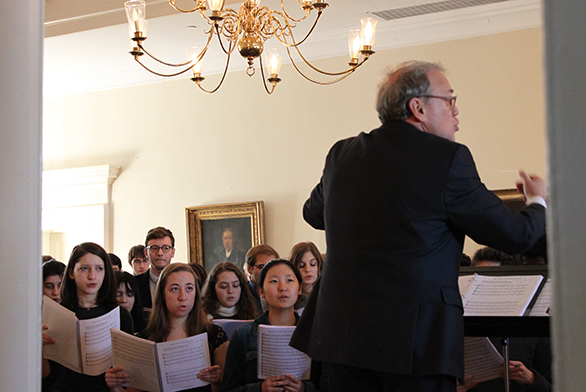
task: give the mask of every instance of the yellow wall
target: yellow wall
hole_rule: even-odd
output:
[[[211,95],[203,94],[188,79],[47,100],[44,104],[44,170],[106,164],[122,167],[121,173],[113,186],[113,251],[124,259],[130,246],[143,242],[147,230],[158,225],[169,227],[177,238],[176,261],[187,261],[185,207],[220,203],[265,200],[266,241],[286,257],[294,242],[313,240],[322,251],[326,250],[324,235],[305,224],[301,216],[301,207],[314,185],[318,182],[326,153],[336,140],[375,128],[379,124],[374,107],[375,90],[384,68],[411,59],[439,61],[447,68],[450,81],[458,96],[460,128],[457,139],[471,148],[482,178],[490,189],[513,188],[519,167],[545,176],[545,137],[542,29],[530,29],[379,52],[351,77],[337,85],[322,87],[305,82],[290,66],[283,65],[280,83],[272,96],[267,95],[261,85],[260,73],[251,78],[240,72],[229,74],[218,93]],[[339,58],[322,61],[317,64],[331,70],[343,69],[347,60]],[[212,75],[207,82],[213,83],[218,78]]]

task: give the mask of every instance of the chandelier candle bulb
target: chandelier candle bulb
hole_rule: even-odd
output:
[[[142,26],[146,16],[146,5],[144,0],[133,0],[125,2],[125,8],[128,21],[130,25],[134,30],[135,33],[138,33],[142,31]]]
[[[361,34],[361,38],[364,50],[370,50],[374,44],[375,40],[375,31],[376,25],[378,21],[372,18],[365,18],[361,19],[362,27]]]
[[[196,46],[187,49],[187,57],[189,61],[193,63],[195,62],[195,64],[192,69],[192,71],[195,77],[197,77],[201,76],[203,64],[203,58],[198,59],[202,50],[202,49]]]
[[[271,77],[276,77],[280,71],[281,63],[281,53],[275,48],[271,48],[265,54],[267,65],[268,70]]]
[[[218,12],[222,10],[224,5],[224,0],[208,0],[208,6],[212,11],[218,11]]]
[[[358,59],[360,54],[360,50],[362,47],[362,41],[360,35],[360,30],[356,29],[352,29],[354,30],[349,30],[348,35],[348,43],[350,56],[351,60],[349,65],[355,65],[358,63]]]
[[[138,18],[138,14],[136,10],[137,9],[133,9],[133,16],[135,32],[139,32],[140,30],[140,24]]]

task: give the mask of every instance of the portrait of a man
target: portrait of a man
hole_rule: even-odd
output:
[[[245,253],[254,246],[264,243],[264,201],[259,201],[209,205],[186,208],[186,212],[190,258],[191,262],[201,264],[209,272],[216,264],[226,261],[232,262],[244,271]]]
[[[230,261],[236,265],[244,271],[245,256],[248,249],[253,246],[251,224],[251,217],[243,217],[241,218],[232,218],[217,220],[206,220],[202,221],[203,260],[205,269],[209,272],[216,264],[225,261]]]
[[[234,247],[234,234],[232,228],[228,227],[223,230],[222,235],[222,240],[223,248],[218,253],[217,262],[229,261],[235,264],[242,269],[243,269],[245,258],[245,251]]]

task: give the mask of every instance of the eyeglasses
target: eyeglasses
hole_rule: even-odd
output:
[[[171,246],[167,245],[162,246],[162,247],[154,245],[153,246],[149,246],[145,248],[154,253],[158,253],[160,249],[161,250],[165,253],[168,253],[172,248]]]
[[[449,97],[447,97],[432,95],[422,95],[418,97],[433,98],[441,99],[447,102],[449,106],[450,110],[452,110],[454,109],[457,97],[457,95],[453,94]]]
[[[144,259],[133,259],[132,262],[132,264],[148,264],[149,262],[148,260]]]

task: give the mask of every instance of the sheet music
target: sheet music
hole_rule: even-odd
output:
[[[471,283],[474,279],[476,275],[476,274],[472,275],[467,275],[459,276],[458,282],[459,286],[460,295],[463,297],[465,294]]]
[[[161,379],[162,391],[167,392],[176,391],[203,386],[210,384],[197,378],[199,371],[211,365],[207,333],[203,333],[188,338],[167,342],[156,343],[157,353]]]
[[[501,355],[487,337],[465,337],[465,376],[472,376],[475,381],[482,382],[500,377],[500,373],[504,370],[503,367],[504,362]]]
[[[523,315],[544,276],[522,275],[524,276],[489,276],[475,275],[468,288],[462,297],[464,309],[464,316],[523,316]]]
[[[80,347],[82,363],[83,373],[89,375],[95,376],[103,373],[112,366],[112,348],[110,334],[110,329],[115,328],[120,329],[120,311],[118,306],[116,308],[104,315],[95,318],[78,321],[79,327]]]
[[[43,298],[43,307],[42,322],[50,328],[43,332],[55,340],[55,344],[49,345],[42,345],[43,357],[61,364],[66,367],[79,373],[81,372],[79,349],[77,320],[75,313],[62,306],[45,295]]]
[[[212,319],[212,323],[221,327],[226,333],[229,341],[230,340],[235,330],[243,326],[251,324],[255,320],[244,320],[222,319]]]
[[[281,326],[259,325],[258,330],[258,356],[257,373],[259,379],[265,379],[273,376],[291,374],[301,380],[305,380],[309,379],[311,367],[311,359],[305,354],[288,345],[295,328],[294,326]]]
[[[110,329],[112,343],[113,361],[113,366],[120,366],[124,368],[124,372],[128,374],[130,378],[130,382],[123,386],[130,386],[142,390],[147,390],[153,392],[160,392],[159,370],[156,361],[156,351],[154,342],[144,339],[139,338],[116,329]]]
[[[551,303],[552,299],[552,287],[551,278],[548,278],[541,291],[534,305],[529,314],[529,316],[550,316]]]

